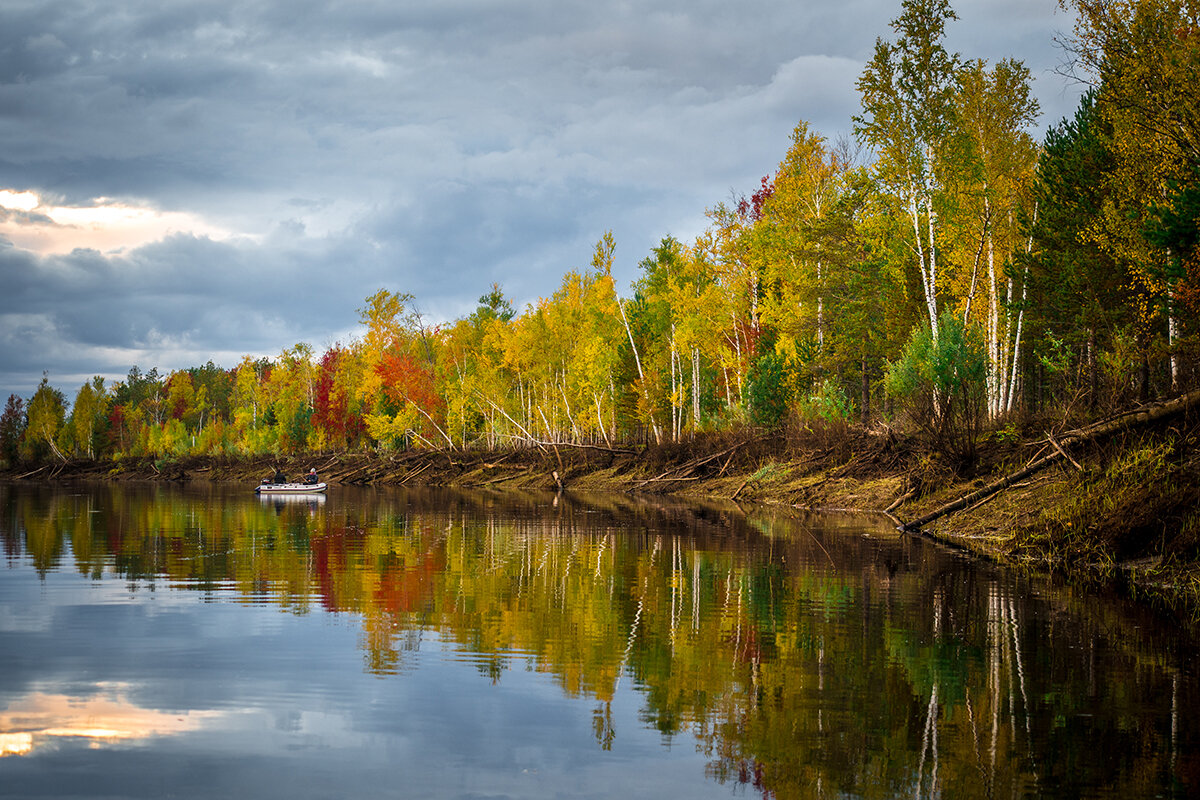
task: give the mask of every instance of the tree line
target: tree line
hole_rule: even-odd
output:
[[[613,282],[614,236],[602,235],[586,268],[569,270],[552,293],[518,312],[495,284],[468,317],[430,325],[408,294],[380,288],[358,311],[362,334],[319,353],[301,342],[270,359],[247,358],[230,370],[212,364],[164,373],[133,367],[123,381],[89,380],[71,402],[45,378],[29,400],[11,395],[0,418],[0,457],[9,464],[53,458],[364,449],[507,447],[554,441],[597,445],[670,440],[743,426],[839,425],[882,415],[905,422],[959,462],[970,462],[981,433],[1028,414],[1092,415],[1142,399],[1177,393],[1194,383],[1200,287],[1200,90],[1193,78],[1200,61],[1199,4],[1183,0],[1061,0],[1079,19],[1067,42],[1076,75],[1089,86],[1073,116],[1052,126],[1039,144],[1027,132],[1040,116],[1028,69],[1018,60],[967,59],[944,48],[945,28],[957,18],[947,0],[906,0],[860,76],[853,141],[831,142],[800,121],[778,166],[751,195],[707,209],[707,229],[690,243],[667,236],[640,261],[637,280],[625,291]]]

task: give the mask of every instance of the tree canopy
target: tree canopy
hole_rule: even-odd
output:
[[[689,242],[667,235],[640,260],[633,285],[620,288],[612,276],[619,251],[612,232],[600,232],[587,266],[565,268],[560,284],[518,310],[498,282],[483,288],[476,309],[462,319],[431,325],[410,293],[381,287],[358,310],[360,333],[321,352],[297,342],[269,358],[247,356],[229,369],[211,364],[162,373],[133,366],[124,380],[87,379],[71,403],[45,379],[31,398],[10,397],[0,424],[0,456],[6,461],[140,454],[303,452],[319,450],[534,446],[566,441],[596,445],[671,440],[744,426],[815,425],[888,413],[955,444],[1014,414],[1090,411],[1194,384],[1200,287],[1200,88],[1200,37],[1196,4],[1181,0],[1063,1],[1080,20],[1068,43],[1079,75],[1092,84],[1073,117],[1052,124],[1040,144],[1030,133],[1040,116],[1027,67],[1012,58],[991,63],[945,50],[945,36],[957,16],[947,0],[906,0],[857,81],[862,110],[854,118],[855,141],[831,142],[800,120],[773,168],[750,194],[707,208],[708,228]],[[979,356],[960,382],[913,382],[951,354]],[[948,351],[937,343],[949,325]]]

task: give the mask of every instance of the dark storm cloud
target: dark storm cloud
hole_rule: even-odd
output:
[[[847,133],[858,102],[854,84],[879,35],[889,39],[899,0],[848,0],[842,3],[691,0],[532,3],[459,0],[336,2],[301,0],[100,3],[87,0],[9,0],[0,11],[0,190],[34,191],[57,206],[87,206],[102,197],[135,207],[188,214],[225,234],[177,225],[139,243],[36,255],[0,238],[0,392],[29,394],[44,370],[71,394],[89,374],[123,375],[132,364],[172,369],[213,360],[230,367],[244,353],[269,355],[302,340],[319,349],[354,332],[362,300],[380,287],[412,293],[431,322],[466,314],[492,282],[499,282],[520,306],[554,290],[566,270],[587,267],[594,242],[609,228],[616,234],[618,287],[633,279],[636,264],[665,234],[687,239],[704,228],[704,209],[754,187],[783,157],[791,129],[801,118],[829,137]],[[1054,82],[1055,31],[1070,27],[1050,0],[958,1],[949,44],[966,57],[1026,59],[1049,122],[1070,111],[1077,95]]]

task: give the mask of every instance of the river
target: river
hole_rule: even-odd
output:
[[[61,487],[0,484],[0,797],[209,798],[457,798],[1188,797],[1200,791],[1196,628],[1120,597],[997,567],[895,531],[881,519],[635,497],[332,488],[326,498],[260,499],[243,487],[108,484]]]

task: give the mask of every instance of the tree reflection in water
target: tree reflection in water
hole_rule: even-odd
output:
[[[631,681],[642,698],[641,721],[671,742],[691,740],[707,759],[709,778],[769,797],[1022,796],[1030,794],[1183,795],[1196,785],[1196,677],[1189,669],[1193,636],[1123,602],[969,561],[867,517],[806,515],[620,496],[583,497],[444,492],[340,490],[326,500],[262,502],[229,489],[104,486],[73,492],[0,486],[0,535],[10,559],[25,554],[41,572],[70,568],[99,580],[118,574],[132,592],[159,585],[306,614],[318,608],[359,618],[365,670],[383,676],[403,673],[430,641],[469,662],[496,684],[514,667],[546,673],[569,695],[595,700],[592,723],[598,748],[608,751],[619,738],[611,705],[623,679]]]

